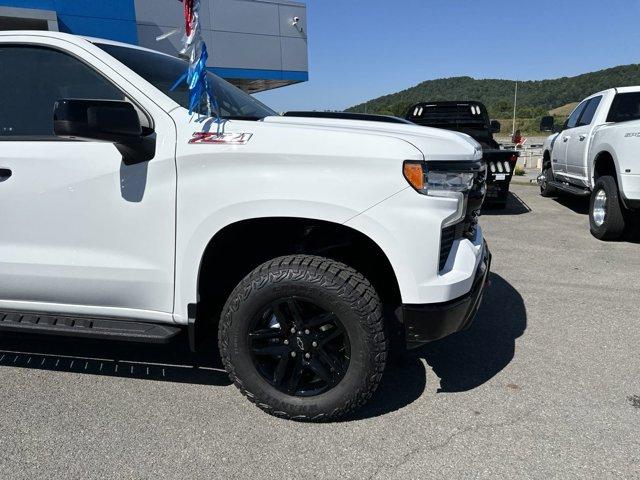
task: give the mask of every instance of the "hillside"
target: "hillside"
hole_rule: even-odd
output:
[[[549,115],[558,116],[566,116],[568,117],[573,110],[578,104],[578,102],[571,102],[571,103],[555,108],[549,111]]]
[[[350,112],[364,112],[403,116],[410,105],[425,100],[479,100],[486,105],[492,118],[511,118],[513,110],[514,81],[494,79],[474,79],[470,77],[454,77],[427,81],[413,87],[394,94],[387,95],[347,109]],[[616,67],[573,77],[566,77],[549,80],[518,82],[518,118],[535,120],[552,110],[575,102],[595,92],[616,86],[640,85],[640,63]],[[565,116],[567,108],[563,108],[553,115]]]

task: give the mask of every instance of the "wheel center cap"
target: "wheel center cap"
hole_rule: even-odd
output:
[[[305,344],[302,338],[301,337],[297,337],[296,339],[296,343],[299,349],[303,351],[305,350]]]

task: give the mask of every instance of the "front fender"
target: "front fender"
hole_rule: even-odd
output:
[[[186,324],[188,320],[187,304],[197,303],[198,280],[202,258],[211,240],[223,229],[236,223],[248,220],[264,218],[297,218],[329,222],[339,224],[343,224],[361,212],[348,207],[326,203],[312,201],[294,200],[255,200],[231,205],[221,209],[204,218],[188,236],[185,231],[178,231],[176,262],[176,281],[174,313],[174,320],[178,323]]]
[[[481,259],[483,248],[482,228],[478,228],[476,236],[473,240],[463,239],[455,241],[444,270],[439,272],[440,246],[443,222],[457,211],[457,200],[450,198],[438,198],[419,194],[412,189],[408,188],[349,220],[346,225],[365,234],[375,242],[387,256],[395,273],[403,304],[428,304],[445,302],[462,296],[469,292],[472,286],[476,269]]]

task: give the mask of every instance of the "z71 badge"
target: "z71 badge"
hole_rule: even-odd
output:
[[[249,133],[228,133],[206,132],[194,132],[192,137],[188,143],[191,144],[213,144],[236,145],[246,145],[253,135]]]

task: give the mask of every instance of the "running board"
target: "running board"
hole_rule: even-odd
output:
[[[549,184],[556,188],[575,195],[580,196],[590,196],[591,192],[587,189],[578,187],[561,182],[555,181],[550,181]]]
[[[0,332],[12,332],[41,334],[126,341],[163,344],[168,342],[183,330],[178,327],[159,324],[113,319],[41,314],[29,312],[0,312]]]

